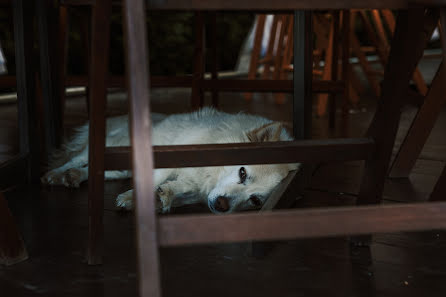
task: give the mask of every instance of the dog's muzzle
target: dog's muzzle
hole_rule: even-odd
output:
[[[230,203],[227,197],[221,196],[215,200],[213,207],[216,211],[221,212],[227,212],[230,208]]]

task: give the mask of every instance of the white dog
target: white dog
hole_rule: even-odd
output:
[[[173,207],[195,203],[206,203],[211,211],[215,213],[228,213],[241,210],[260,208],[272,191],[287,175],[292,170],[296,170],[300,164],[280,164],[276,165],[227,166],[192,168],[155,169],[154,181],[158,202],[158,211],[167,212]],[[281,123],[268,120],[259,116],[243,114],[229,114],[209,108],[205,108],[197,112],[164,116],[153,114],[152,139],[154,145],[173,145],[252,142],[283,141],[288,141],[292,139]],[[50,171],[41,178],[43,183],[53,185],[64,185],[68,187],[78,187],[81,182],[88,179],[88,125],[81,126],[72,140],[64,145],[64,149],[55,154],[55,158]],[[130,146],[128,116],[121,116],[108,119],[107,123],[106,146]],[[133,189],[119,195],[116,202],[118,207],[129,209],[133,208]],[[108,171],[104,174],[106,179],[130,178],[132,174],[128,171]]]

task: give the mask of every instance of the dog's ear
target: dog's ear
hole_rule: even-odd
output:
[[[270,142],[279,141],[282,131],[284,128],[283,124],[279,122],[271,122],[253,130],[245,134],[248,138],[250,142]]]

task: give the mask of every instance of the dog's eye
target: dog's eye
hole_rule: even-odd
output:
[[[246,171],[244,167],[242,167],[239,169],[239,173],[240,183],[244,183],[246,179],[247,176]]]
[[[262,203],[260,199],[256,196],[252,195],[249,199],[250,203],[257,207],[261,206]]]

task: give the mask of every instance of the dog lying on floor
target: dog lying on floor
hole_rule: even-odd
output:
[[[161,212],[169,212],[172,207],[196,203],[206,203],[211,211],[215,213],[230,213],[236,211],[260,208],[275,187],[288,175],[289,171],[296,170],[300,164],[278,164],[276,165],[250,165],[190,168],[156,169],[154,173],[154,182],[157,198],[157,209]],[[229,114],[210,108],[205,108],[197,112],[165,116],[158,114],[153,114],[152,139],[154,145],[174,145],[224,143],[257,142],[288,141],[292,139],[281,123],[271,121],[262,117],[240,113],[236,114]],[[52,169],[41,178],[42,183],[50,185],[64,185],[68,187],[79,187],[80,183],[88,179],[88,125],[84,125],[78,129],[72,140],[64,145],[62,150],[55,153],[54,160],[51,164]],[[130,146],[128,116],[120,116],[107,119],[106,146]],[[118,195],[116,205],[122,208],[133,209],[133,189]],[[131,177],[131,173],[127,171],[105,171],[105,180],[119,179]]]

